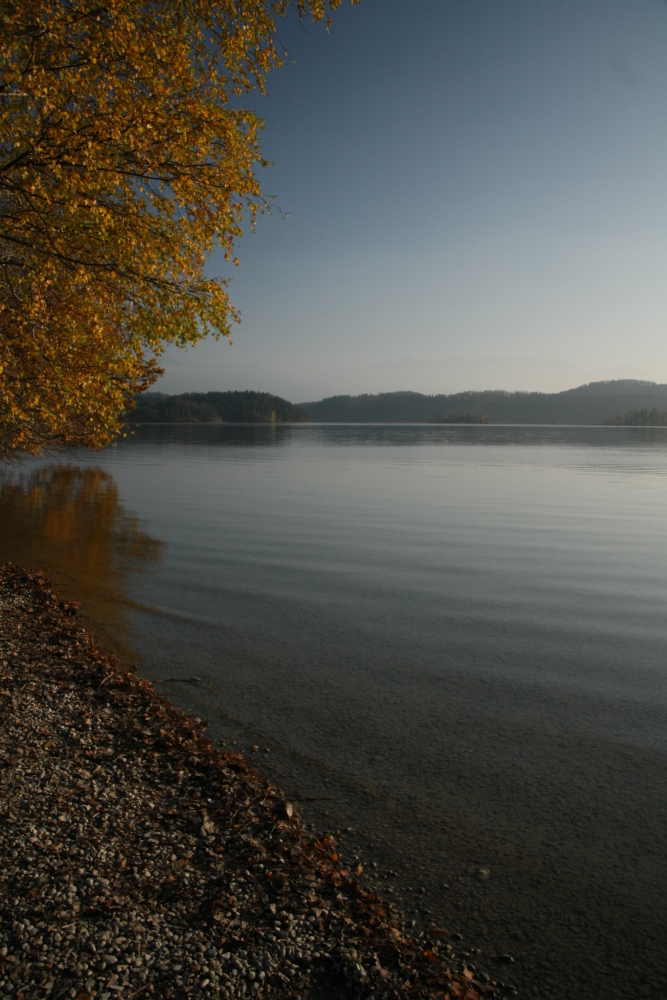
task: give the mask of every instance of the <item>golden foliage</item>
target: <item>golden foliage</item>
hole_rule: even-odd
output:
[[[299,18],[327,19],[340,0],[0,0],[0,456],[78,444],[100,448],[118,432],[129,397],[147,388],[161,374],[156,359],[165,343],[192,344],[208,333],[227,336],[235,316],[224,282],[204,274],[205,259],[218,244],[229,260],[246,216],[252,221],[266,205],[255,171],[263,162],[257,138],[263,122],[240,102],[254,87],[263,92],[267,73],[282,62],[276,40],[276,20],[294,10]]]

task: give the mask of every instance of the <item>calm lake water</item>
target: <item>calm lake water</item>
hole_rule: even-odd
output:
[[[300,814],[318,829],[341,830],[343,853],[356,858],[419,930],[433,923],[461,933],[477,967],[514,985],[529,1000],[667,997],[667,431],[663,429],[404,426],[218,426],[142,427],[135,437],[99,455],[77,455],[66,463],[31,463],[0,478],[0,558],[44,567],[68,595],[81,600],[87,620],[182,706],[208,719],[213,736],[243,748],[299,803]],[[199,686],[173,680],[197,676]]]

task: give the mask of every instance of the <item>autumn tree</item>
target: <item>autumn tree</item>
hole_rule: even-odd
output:
[[[191,344],[208,334],[227,336],[235,316],[224,281],[206,276],[203,266],[217,244],[230,260],[244,223],[266,207],[256,170],[263,162],[258,139],[263,122],[242,101],[254,88],[264,92],[266,76],[283,58],[276,36],[277,20],[292,12],[301,19],[326,20],[340,0],[0,0],[0,457],[70,445],[103,446],[118,432],[129,399],[152,384],[160,374],[157,358],[166,343]]]

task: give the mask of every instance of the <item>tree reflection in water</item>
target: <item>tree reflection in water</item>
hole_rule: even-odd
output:
[[[66,599],[80,601],[82,618],[104,645],[112,647],[125,660],[134,661],[128,617],[131,604],[128,594],[130,575],[158,565],[165,544],[143,532],[139,519],[126,511],[112,475],[103,469],[54,464],[21,474],[11,470],[0,476],[0,562],[7,561],[45,571]]]

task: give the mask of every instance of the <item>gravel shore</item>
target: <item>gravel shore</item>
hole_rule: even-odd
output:
[[[0,567],[0,994],[19,1000],[37,998],[248,997],[454,997],[464,1000],[500,995],[492,983],[477,982],[475,971],[457,961],[445,928],[433,928],[419,939],[411,940],[379,897],[363,887],[363,872],[344,867],[331,837],[308,838],[291,804],[241,757],[211,745],[200,721],[180,713],[145,681],[119,669],[77,622],[76,608],[61,603],[43,576],[10,565]]]

